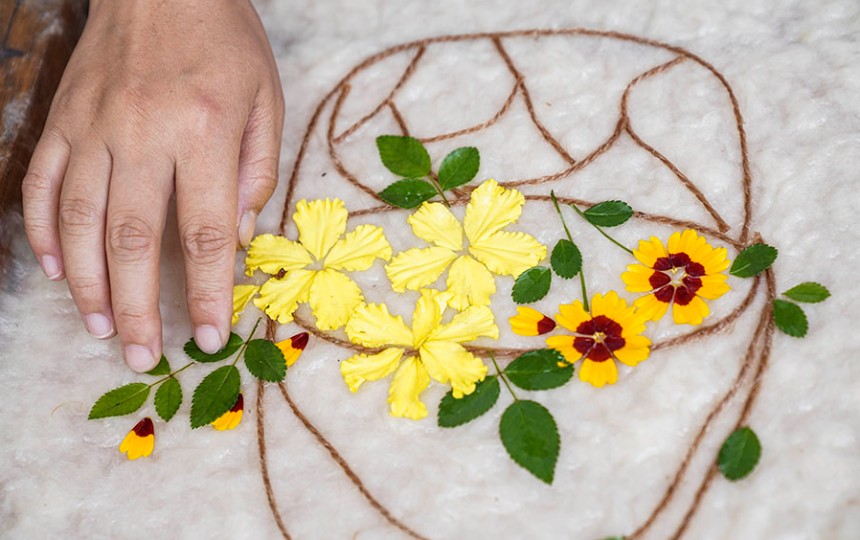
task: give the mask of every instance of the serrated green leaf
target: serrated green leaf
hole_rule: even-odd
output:
[[[830,297],[830,293],[828,289],[819,283],[813,282],[804,282],[794,287],[783,293],[787,297],[799,302],[812,303],[816,303],[821,302]]]
[[[582,213],[588,221],[594,225],[602,227],[612,227],[620,225],[629,220],[633,215],[633,210],[627,203],[617,200],[600,202]]]
[[[512,383],[525,390],[544,390],[559,387],[567,383],[572,377],[574,369],[572,365],[566,364],[562,355],[558,351],[551,349],[541,349],[527,352],[517,358],[505,368],[504,372]]]
[[[391,184],[379,193],[380,198],[387,203],[402,208],[411,209],[432,198],[437,192],[435,188],[429,183],[423,180],[411,178],[406,178]]]
[[[750,246],[743,250],[731,266],[730,273],[735,276],[745,278],[753,277],[770,267],[777,258],[778,252],[776,248],[762,243],[758,243]]]
[[[480,166],[480,156],[478,150],[473,147],[462,147],[454,150],[445,157],[440,167],[438,176],[440,185],[443,190],[449,190],[465,184],[471,181],[476,175]]]
[[[477,418],[490,410],[497,401],[500,393],[500,386],[496,376],[487,376],[484,380],[476,384],[475,391],[458,399],[454,398],[450,390],[441,400],[438,412],[438,426],[443,427],[456,427]]]
[[[582,256],[580,251],[574,243],[566,239],[560,239],[553,249],[550,260],[552,269],[556,274],[565,279],[569,279],[575,277],[581,269],[582,265]]]
[[[428,153],[421,142],[412,137],[404,136],[393,136],[387,135],[376,138],[376,142],[380,157],[385,167],[394,174],[406,177],[423,177],[429,175],[431,168],[431,161]]]
[[[284,380],[287,368],[285,358],[281,350],[273,343],[265,339],[250,340],[245,351],[245,363],[250,373],[260,380],[271,382],[279,382]]]
[[[717,460],[720,471],[727,479],[734,481],[746,477],[754,468],[760,459],[761,447],[758,437],[749,427],[743,427],[732,433],[723,444],[719,452]]]
[[[241,337],[234,333],[231,333],[226,346],[219,352],[212,354],[208,354],[201,351],[192,337],[184,346],[184,350],[187,355],[194,360],[203,363],[210,363],[220,361],[228,358],[237,351],[244,341]]]
[[[112,390],[104,394],[95,402],[89,414],[88,419],[94,419],[126,415],[134,412],[140,408],[145,402],[149,394],[149,386],[144,383],[137,382],[128,384]]]
[[[182,392],[180,382],[174,377],[170,377],[161,384],[156,393],[154,399],[154,403],[157,414],[167,423],[177,412],[182,402]]]
[[[790,336],[797,337],[804,337],[808,331],[808,322],[805,314],[802,309],[798,305],[791,302],[779,299],[773,300],[773,319],[775,324],[781,331]]]
[[[531,303],[540,300],[548,293],[551,283],[551,273],[549,268],[537,266],[527,270],[518,276],[512,290],[512,299],[519,304]]]
[[[158,364],[152,369],[146,372],[149,375],[157,376],[166,375],[170,374],[171,370],[169,363],[166,357],[163,354]]]
[[[527,400],[514,401],[505,411],[500,422],[500,436],[503,444],[512,459],[538,478],[549,484],[553,481],[555,467],[560,449],[560,439],[555,420],[547,409],[538,403]]]
[[[194,391],[190,418],[192,428],[197,428],[210,423],[232,408],[236,402],[239,392],[241,379],[238,369],[232,365],[226,365],[215,370],[204,378]]]

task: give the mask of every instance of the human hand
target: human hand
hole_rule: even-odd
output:
[[[119,335],[126,363],[137,372],[152,369],[163,350],[159,308],[159,255],[169,198],[175,191],[178,223],[185,261],[187,303],[197,345],[206,352],[215,352],[225,344],[230,332],[232,285],[236,242],[247,245],[253,235],[256,216],[276,187],[284,105],[278,73],[266,35],[253,7],[248,0],[138,0],[134,1],[90,0],[89,19],[56,93],[41,140],[37,143],[23,186],[25,228],[30,244],[46,275],[55,281],[65,277],[88,331],[99,339]]]

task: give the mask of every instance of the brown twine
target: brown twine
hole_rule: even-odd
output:
[[[623,133],[667,167],[685,188],[693,194],[715,222],[718,230],[693,222],[642,212],[634,213],[635,218],[676,227],[691,228],[704,235],[716,238],[740,250],[748,243],[752,211],[751,176],[745,131],[739,105],[733,90],[723,75],[713,66],[698,56],[684,49],[657,41],[612,31],[602,31],[574,28],[553,30],[545,29],[443,36],[404,43],[372,55],[351,69],[320,102],[308,123],[290,176],[279,230],[284,234],[298,178],[311,136],[325,107],[337,96],[330,115],[327,137],[329,156],[336,170],[346,181],[379,201],[377,194],[347,169],[338,156],[336,146],[387,107],[404,134],[409,134],[408,125],[393,102],[397,94],[414,72],[427,47],[433,44],[487,39],[492,41],[515,80],[514,87],[502,107],[491,119],[466,129],[424,138],[423,142],[434,142],[480,131],[494,125],[509,111],[517,93],[522,95],[532,124],[570,166],[561,171],[541,177],[504,182],[509,187],[542,184],[564,178],[586,167],[611,148]],[[600,145],[579,161],[575,160],[538,119],[524,78],[513,63],[502,43],[506,38],[552,36],[575,35],[617,39],[663,49],[678,54],[676,58],[640,74],[626,86],[620,106],[621,112],[613,133]],[[703,67],[717,78],[729,97],[738,132],[741,160],[744,215],[740,235],[735,239],[726,234],[730,228],[697,186],[667,157],[641,139],[631,127],[627,110],[627,98],[633,87],[641,81],[670,69],[687,59]],[[373,110],[336,137],[334,131],[341,108],[350,90],[350,81],[358,72],[388,57],[414,48],[417,52],[391,92]],[[713,420],[740,389],[741,381],[751,365],[756,343],[764,331],[765,344],[759,357],[759,366],[738,424],[744,421],[755,400],[769,353],[773,330],[769,307],[763,311],[737,378],[732,386],[710,412],[658,505],[645,521],[629,538],[643,535],[664,510],[674,495]],[[325,448],[371,505],[393,525],[413,537],[420,537],[394,518],[391,513],[368,492],[361,480],[342,457],[300,411],[281,383],[281,393],[297,417]],[[654,345],[653,351],[686,344],[693,340],[725,331],[750,307],[758,289],[758,277],[743,302],[727,316],[714,324]],[[306,321],[296,317],[297,324],[321,339],[345,348],[370,353],[379,351],[361,347],[318,330]],[[700,487],[675,536],[680,537],[695,514],[716,470],[713,466]],[[525,350],[472,347],[471,351],[513,356]],[[393,209],[383,204],[350,213],[354,216],[379,214]],[[559,198],[560,202],[589,206],[595,204],[572,198]],[[470,188],[466,187],[451,204],[464,204]],[[772,273],[768,271],[768,300],[773,298]],[[548,201],[550,197],[533,195],[526,199]],[[271,497],[270,506],[277,520],[279,513]],[[265,461],[263,444],[260,458]],[[264,467],[264,482],[269,482]]]
[[[265,388],[262,382],[258,380],[256,406],[255,408],[257,417],[257,437],[259,456],[259,460],[264,487],[269,507],[279,530],[282,536],[285,540],[291,540],[291,537],[287,530],[278,507],[268,469],[268,460],[265,437],[265,423],[263,401],[263,396]]]

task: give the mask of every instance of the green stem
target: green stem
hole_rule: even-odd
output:
[[[432,172],[427,176],[430,182],[436,190],[441,197],[445,206],[449,208],[451,207],[450,203],[446,197],[443,190],[436,177]]]
[[[249,343],[252,339],[263,317],[258,318],[253,327],[247,338],[239,349],[237,355],[232,364],[234,367],[236,364],[242,356]]]
[[[160,379],[150,384],[149,387],[151,388],[169,379],[170,378],[175,376],[196,363],[197,362],[190,362],[184,366],[174,371]]]
[[[630,255],[634,255],[632,250],[617,241],[609,235],[600,227],[590,222],[582,211],[574,204],[570,202],[570,206],[587,222],[591,225],[602,235],[611,242],[625,251]]]
[[[562,223],[564,230],[569,241],[575,244],[572,239],[572,237],[564,219],[561,209],[555,196],[553,191],[549,194]],[[584,263],[579,272],[582,292],[583,306],[586,311],[590,312],[587,292],[584,274]],[[571,204],[574,209],[578,210],[575,206]]]
[[[491,352],[489,355],[497,372],[497,376],[504,383],[508,390],[511,394],[515,401],[519,401],[517,396],[514,391],[512,387],[504,375],[496,360],[494,356]]]

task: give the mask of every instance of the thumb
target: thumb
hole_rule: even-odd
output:
[[[280,100],[274,100],[275,105],[267,106],[257,104],[252,110],[244,131],[240,150],[238,172],[238,215],[237,235],[239,244],[243,247],[247,247],[254,235],[257,216],[271,196],[278,183],[279,160],[283,121],[283,107]]]

